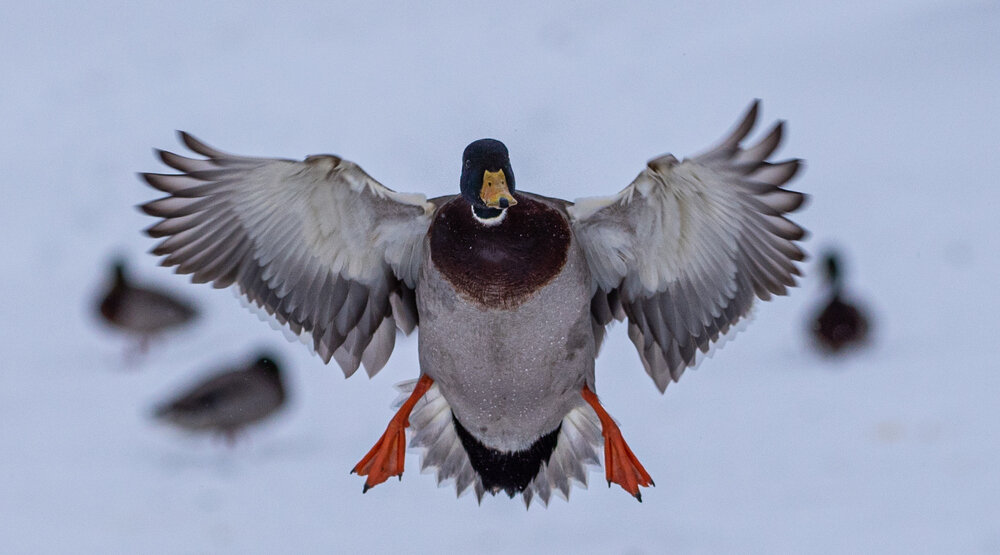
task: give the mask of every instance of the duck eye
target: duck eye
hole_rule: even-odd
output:
[[[471,160],[465,160],[464,167],[467,169],[471,167]]]

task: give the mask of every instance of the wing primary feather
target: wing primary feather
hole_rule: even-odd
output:
[[[174,218],[166,218],[151,226],[144,231],[147,235],[154,238],[160,238],[176,234],[201,224],[212,216],[203,212],[200,212]]]
[[[756,121],[759,109],[759,99],[755,99],[751,104],[740,123],[733,131],[720,145],[720,149],[729,152],[737,148],[740,142],[747,136],[754,126]]]
[[[752,164],[759,163],[767,159],[777,148],[780,144],[782,139],[784,125],[784,121],[779,120],[766,135],[766,136],[753,146],[741,152],[734,158],[734,162],[738,164]]]
[[[765,215],[761,217],[761,225],[769,232],[784,239],[795,241],[803,239],[806,235],[806,231],[795,223],[783,216],[769,216]]]
[[[179,138],[189,149],[196,153],[207,157],[211,159],[245,159],[244,157],[236,156],[213,148],[186,132],[182,131],[178,131]]]
[[[212,204],[213,199],[209,198],[197,199],[190,199],[171,196],[154,200],[140,205],[140,209],[148,215],[163,218],[184,216],[198,212],[203,210]]]
[[[800,271],[793,262],[786,256],[774,245],[775,241],[763,230],[755,226],[747,226],[748,235],[752,238],[752,243],[773,267],[780,269],[780,273],[791,275],[798,275]]]
[[[160,158],[162,162],[174,169],[185,172],[197,171],[209,169],[213,169],[217,167],[211,160],[189,158],[169,151],[158,149],[154,149],[155,154]]]
[[[759,200],[768,206],[782,213],[786,213],[795,211],[804,203],[806,196],[802,193],[781,189],[777,189],[773,191],[756,196]]]
[[[774,163],[763,163],[754,171],[747,176],[751,179],[764,182],[779,186],[789,181],[795,176],[802,164],[801,160],[797,159],[783,161]]]
[[[166,193],[176,195],[183,190],[199,186],[204,182],[187,174],[170,174],[148,173],[140,173],[139,176],[148,184],[156,189]]]
[[[213,196],[217,195],[224,189],[234,185],[238,185],[239,181],[234,176],[230,175],[227,179],[209,182],[201,182],[197,185],[178,190],[172,194],[180,198],[192,198]]]

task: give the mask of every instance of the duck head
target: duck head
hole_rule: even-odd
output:
[[[463,153],[463,168],[461,178],[461,194],[471,205],[477,220],[486,225],[500,223],[507,209],[517,204],[513,194],[515,189],[514,179],[507,148],[502,142],[492,139],[480,139],[468,145]]]
[[[277,392],[281,400],[284,401],[286,397],[286,392],[281,367],[277,361],[278,359],[270,353],[261,353],[252,366],[252,372],[255,372],[262,376],[276,387]]]
[[[842,283],[842,278],[840,258],[838,254],[834,251],[830,251],[825,254],[823,262],[824,270],[827,282],[832,289],[839,290]]]
[[[112,273],[114,281],[113,282],[115,286],[124,286],[127,282],[127,269],[125,260],[122,258],[116,258],[112,264]]]
[[[280,378],[281,371],[276,358],[269,353],[261,353],[255,361],[253,366],[256,370],[273,377],[277,379]]]

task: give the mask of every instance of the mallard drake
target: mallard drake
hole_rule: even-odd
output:
[[[213,375],[196,384],[155,409],[154,417],[188,430],[213,432],[222,435],[232,442],[240,431],[247,426],[268,418],[279,410],[285,403],[286,395],[280,368],[274,355],[263,354],[250,363],[239,367],[229,369]]]
[[[197,311],[192,305],[166,292],[147,286],[135,284],[129,279],[125,261],[120,259],[112,264],[112,283],[106,293],[101,296],[97,306],[97,311],[106,322],[123,331],[138,337],[140,350],[145,351],[151,338],[167,330],[184,325],[196,317]]]
[[[406,428],[414,427],[411,445],[424,450],[424,466],[436,468],[439,481],[454,479],[458,492],[523,494],[527,503],[537,494],[546,504],[552,491],[568,496],[571,480],[586,484],[586,464],[599,464],[595,451],[603,445],[605,476],[641,501],[640,488],[654,483],[595,394],[594,361],[609,323],[625,319],[644,368],[661,392],[749,311],[755,298],[768,299],[794,285],[803,229],[783,216],[803,204],[804,195],[781,188],[800,168],[800,161],[767,162],[782,137],[780,121],[759,143],[744,149],[740,145],[755,123],[759,105],[755,101],[735,130],[715,147],[682,163],[669,154],[653,159],[631,184],[614,196],[570,202],[518,190],[507,149],[499,140],[483,139],[470,143],[463,153],[459,195],[434,198],[396,192],[375,181],[356,164],[333,155],[310,156],[301,161],[238,156],[219,151],[183,132],[179,139],[202,159],[159,151],[160,159],[181,174],[143,174],[146,181],[169,196],[142,205],[146,213],[163,219],[147,230],[152,237],[167,237],[153,252],[167,256],[163,263],[218,287],[232,286],[295,333],[304,334],[324,361],[335,359],[348,377],[363,364],[369,376],[381,370],[393,348],[397,327],[407,334],[418,327],[420,378],[407,386],[407,395],[379,441],[352,471],[366,477],[365,490],[403,472]]]
[[[845,298],[840,258],[836,252],[830,251],[823,257],[823,263],[827,300],[813,320],[812,330],[815,341],[821,348],[830,353],[836,353],[847,347],[863,344],[867,338],[869,326],[868,319],[861,308]]]

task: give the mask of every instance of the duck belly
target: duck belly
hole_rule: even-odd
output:
[[[593,383],[595,347],[590,311],[591,287],[582,254],[572,249],[566,265],[554,279],[514,306],[487,306],[457,292],[428,264],[417,288],[417,299],[419,314],[419,353],[421,370],[435,380],[457,420],[486,447],[507,452],[526,450],[542,436],[555,430],[569,411],[583,402],[580,391],[585,383]]]

